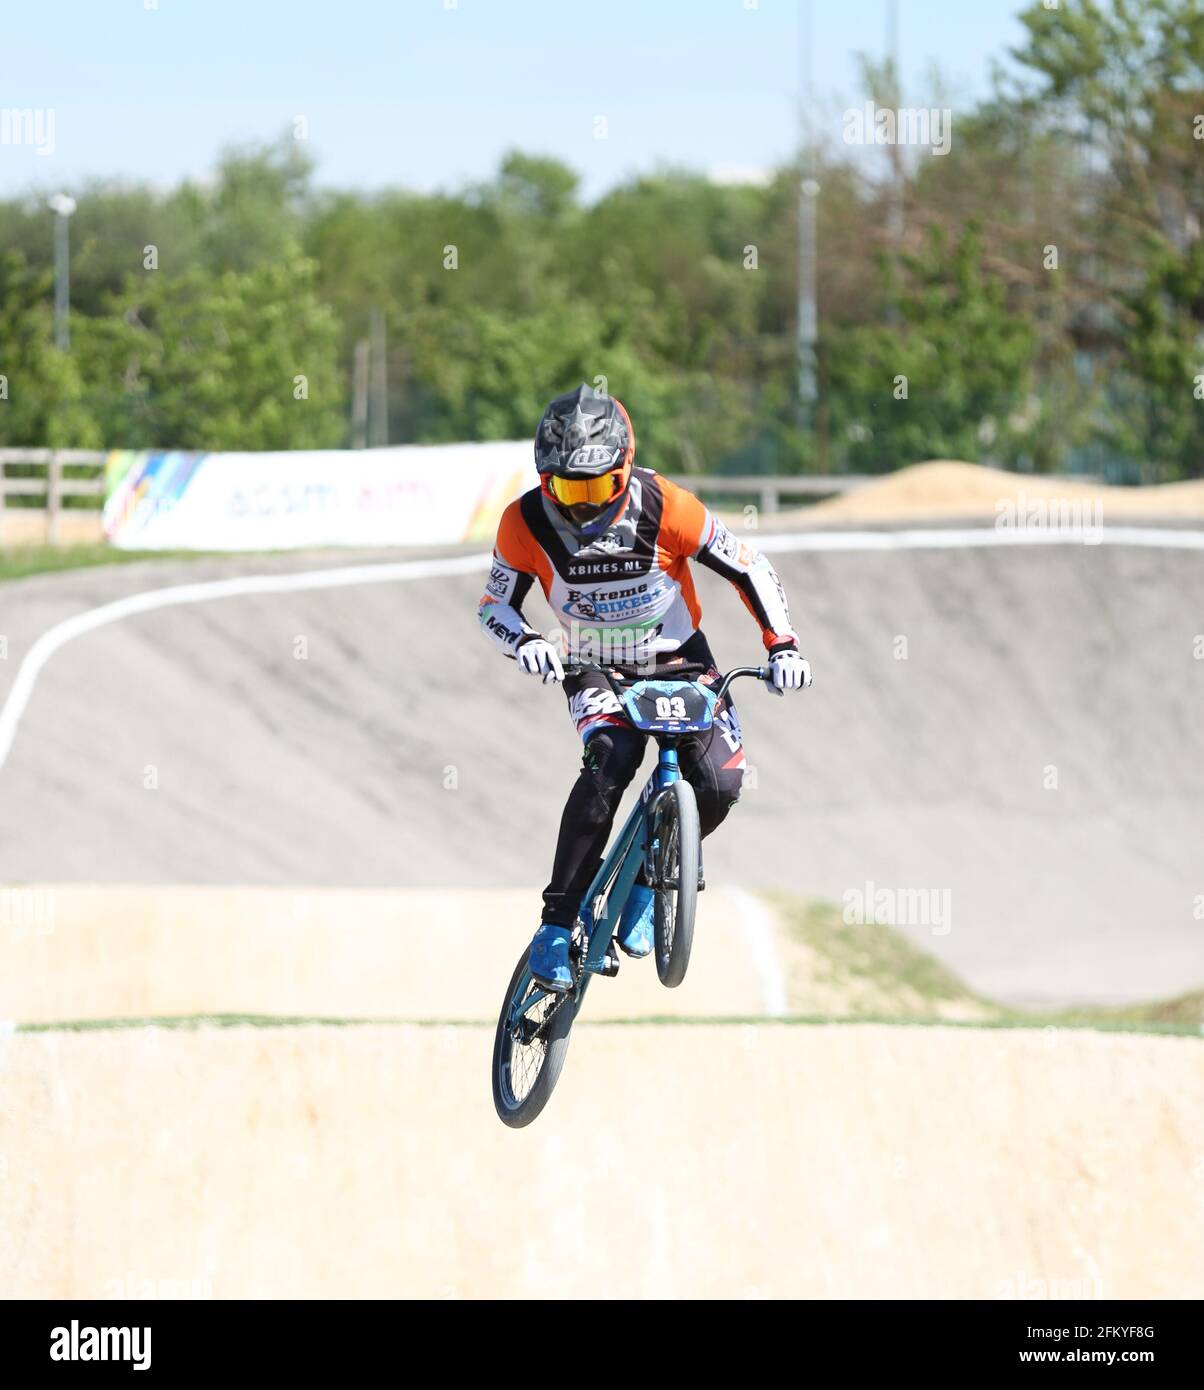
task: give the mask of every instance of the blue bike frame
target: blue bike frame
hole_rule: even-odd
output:
[[[659,746],[658,762],[615,842],[583,897],[579,914],[584,926],[588,943],[584,963],[583,987],[590,973],[602,973],[607,949],[618,923],[637,874],[649,851],[648,837],[654,809],[660,794],[681,777],[676,746],[664,743]],[[593,904],[604,892],[605,898],[604,911],[596,920],[593,916]]]
[[[677,727],[660,730],[633,719],[637,727],[647,730],[658,742],[658,761],[638,800],[582,899],[578,914],[586,935],[586,950],[580,979],[575,994],[578,1007],[593,974],[607,974],[605,965],[608,948],[641,866],[646,864],[651,873],[655,844],[649,840],[659,802],[670,786],[681,778],[677,748],[672,739],[704,726],[672,718]],[[549,993],[534,982],[528,970],[511,999],[509,1009],[510,1025]],[[744,675],[768,679],[767,668],[741,667],[726,674],[718,690],[707,695],[706,728],[713,710],[721,702],[733,678]],[[600,917],[594,919],[594,903],[604,897],[604,907]]]
[[[593,974],[605,974],[604,964],[608,948],[637,875],[650,850],[648,835],[659,796],[681,776],[676,746],[664,742],[659,747],[658,763],[604,861],[583,897],[578,914],[586,934],[586,949],[580,981],[575,992],[578,1006]],[[510,1002],[511,1023],[533,1005],[546,997],[547,991],[537,985],[533,993],[528,993],[532,977],[527,973],[524,984]],[[593,918],[593,903],[605,893],[605,907],[600,917]]]

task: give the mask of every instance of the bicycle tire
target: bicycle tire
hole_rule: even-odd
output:
[[[700,830],[695,793],[688,782],[679,780],[671,784],[659,802],[655,813],[654,834],[656,838],[654,904],[654,948],[658,977],[666,988],[678,987],[685,978],[692,948],[699,876]]]
[[[529,950],[522,955],[511,978],[500,1014],[494,1042],[492,1069],[492,1086],[495,1109],[501,1121],[511,1128],[520,1128],[530,1124],[544,1109],[558,1081],[566,1056],[570,1031],[579,1005],[572,994],[549,996],[555,1011],[547,1027],[542,1053],[534,1074],[520,1096],[515,1085],[514,1068],[516,1040],[508,1024],[513,1004],[527,993],[533,982],[528,967]]]

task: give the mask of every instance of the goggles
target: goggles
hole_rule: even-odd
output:
[[[598,477],[582,479],[566,478],[550,474],[546,480],[548,490],[554,499],[563,505],[570,506],[586,504],[600,507],[610,502],[620,494],[625,486],[628,472],[627,467],[621,467]]]

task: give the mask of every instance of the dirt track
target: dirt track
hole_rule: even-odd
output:
[[[1204,982],[1204,936],[1195,910],[1204,889],[1204,659],[1204,566],[1199,553],[1072,545],[1038,549],[776,555],[818,679],[806,696],[778,703],[749,688],[738,697],[756,784],[707,851],[709,880],[835,899],[866,886],[950,892],[951,931],[911,926],[912,935],[988,994],[1023,1003],[1116,1002],[1176,993]],[[527,890],[533,920],[577,746],[559,693],[528,684],[479,640],[473,611],[479,580],[465,578],[241,598],[146,614],[73,641],[43,671],[0,781],[0,843],[8,881],[509,887]],[[20,581],[0,589],[10,659],[0,663],[1,694],[35,637],[56,621],[117,595],[214,575],[314,564],[301,559],[157,564]],[[724,663],[757,658],[756,632],[730,589],[702,573],[705,626]],[[294,659],[297,637],[308,640],[307,659]]]
[[[494,660],[473,629],[474,578],[242,598],[147,614],[73,641],[44,670],[0,780],[0,845],[6,882],[48,883],[55,915],[13,920],[14,895],[0,896],[0,1020],[208,1012],[479,1018],[485,1026],[0,1032],[0,1296],[776,1295],[1011,1298],[1204,1296],[1204,1073],[1197,1039],[929,1028],[744,1025],[592,1027],[586,1020],[664,1012],[758,1014],[767,998],[730,884],[836,899],[866,886],[950,892],[951,931],[908,930],[986,992],[1023,1002],[1112,1001],[1176,993],[1204,982],[1201,928],[1204,738],[1204,570],[1199,553],[1059,545],[1052,549],[777,555],[817,676],[816,689],[793,703],[740,694],[755,784],[707,854],[709,887],[690,979],[668,996],[646,962],[591,993],[557,1096],[531,1131],[505,1131],[489,1105],[488,1070],[496,997],[533,922],[563,792],[577,753],[561,700]],[[35,639],[53,624],[119,595],[220,575],[364,561],[330,555],[62,574],[0,587],[0,698]],[[756,657],[755,635],[731,592],[702,575],[707,631],[725,663]],[[537,1199],[564,1213],[555,1242],[529,1216]]]
[[[1199,1231],[1204,1209],[1204,1077],[1195,1040],[1066,1034],[768,1025],[580,1028],[552,1105],[529,1131],[506,1131],[493,1116],[487,1085],[491,1029],[394,1027],[18,1035],[0,1041],[0,1112],[5,1180],[0,1215],[0,1296],[589,1296],[1202,1297]],[[535,1201],[560,1216],[555,1240],[530,1217]]]
[[[520,890],[314,890],[69,886],[32,889],[31,900],[48,908],[41,919],[0,933],[0,1018],[22,1023],[222,1014],[264,1014],[276,1017],[496,1021],[506,983],[531,932],[529,896]],[[767,988],[749,944],[742,902],[718,887],[701,895],[688,989],[664,990],[650,961],[626,962],[614,984],[600,983],[589,993],[590,1020],[685,1014],[704,1017],[759,1016],[767,1011]]]

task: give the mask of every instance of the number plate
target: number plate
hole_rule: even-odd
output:
[[[716,701],[715,694],[704,687],[689,681],[639,681],[626,690],[623,701],[626,712],[634,727],[644,732],[685,733],[705,731],[711,727]]]

